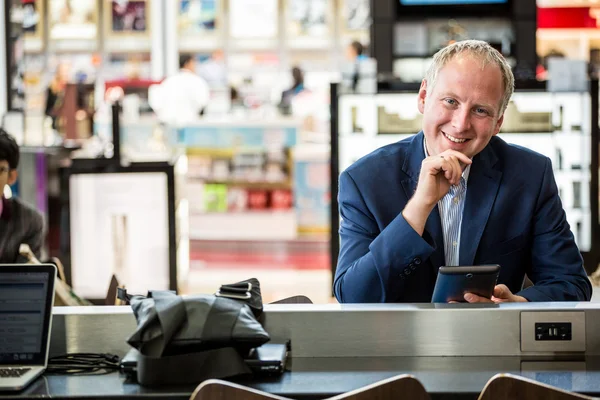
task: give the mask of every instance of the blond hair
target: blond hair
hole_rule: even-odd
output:
[[[432,89],[434,85],[440,70],[458,54],[466,53],[482,61],[482,68],[489,64],[494,64],[499,67],[502,75],[504,90],[502,101],[500,107],[500,116],[505,111],[514,90],[514,77],[510,66],[501,53],[489,45],[487,42],[478,40],[465,40],[454,43],[443,48],[434,55],[432,64],[427,71],[425,78],[427,82],[428,92]]]

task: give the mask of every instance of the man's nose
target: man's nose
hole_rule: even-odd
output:
[[[470,110],[466,109],[459,109],[454,111],[452,121],[452,126],[459,132],[463,132],[469,130],[471,125],[470,120],[471,115]]]

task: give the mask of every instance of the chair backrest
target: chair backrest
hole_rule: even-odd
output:
[[[570,392],[520,376],[508,374],[497,374],[488,381],[479,397],[479,400],[576,400],[592,400],[592,397]]]
[[[120,285],[120,284],[115,274],[113,274],[110,281],[105,300],[105,305],[110,305],[108,306],[116,305],[120,305],[119,302],[121,302],[122,301],[117,298],[117,289]]]
[[[417,400],[430,400],[429,396],[422,385],[417,379],[410,375],[400,375],[364,387],[359,389],[330,398],[329,400],[398,400],[404,399]],[[202,382],[191,395],[190,400],[263,400],[267,399],[274,400],[291,400],[284,397],[274,395],[237,384],[221,380],[213,379]]]
[[[286,398],[274,395],[237,384],[217,379],[211,379],[203,382],[196,388],[190,398],[190,400],[262,400],[266,399],[277,400],[291,400]]]
[[[294,296],[278,300],[270,303],[271,304],[313,304],[313,303],[307,296],[301,295],[296,295],[298,296]]]
[[[430,400],[430,397],[421,383],[413,375],[404,374],[386,379],[341,395],[330,398],[329,400],[400,400],[404,399],[417,400]]]

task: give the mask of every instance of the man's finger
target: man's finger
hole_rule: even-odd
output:
[[[452,156],[449,156],[449,160],[452,165],[453,173],[453,178],[452,183],[456,185],[456,184],[460,183],[460,179],[462,176],[462,169],[460,165],[459,159],[454,155],[450,155]]]
[[[509,302],[509,300],[504,298],[500,298],[493,296],[492,295],[491,301],[495,303],[500,303]]]
[[[446,150],[440,155],[443,155],[445,159],[446,158],[451,155],[456,157],[462,162],[468,165],[472,163],[472,160],[467,156],[460,152],[453,150]]]
[[[490,303],[493,301],[492,300],[476,295],[472,293],[465,293],[464,298],[467,302],[472,303]]]

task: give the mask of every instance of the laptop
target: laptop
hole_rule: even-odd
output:
[[[51,264],[32,265],[28,264],[0,264],[0,391],[15,391],[23,389],[44,372],[47,366],[52,316],[52,306],[54,302],[54,287],[56,276],[56,267]]]

